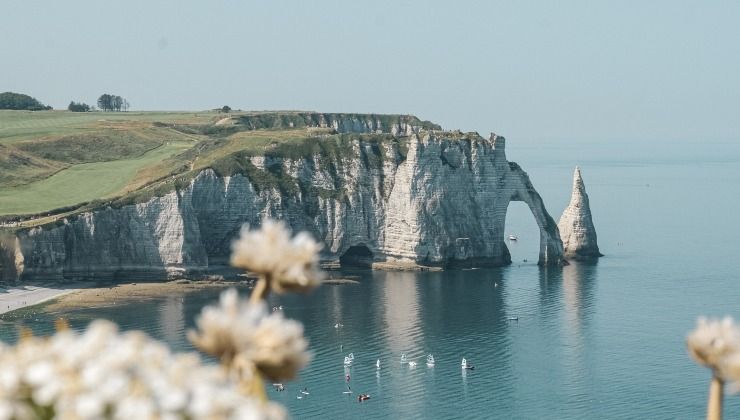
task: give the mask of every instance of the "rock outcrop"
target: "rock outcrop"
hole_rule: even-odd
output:
[[[564,254],[566,258],[576,260],[588,260],[597,258],[602,256],[597,243],[597,235],[593,222],[589,204],[589,200],[581,174],[580,170],[577,166],[574,172],[572,193],[570,203],[563,213],[559,221],[558,225],[564,248]]]
[[[557,227],[525,172],[515,163],[506,161],[504,138],[492,134],[489,140],[472,133],[414,130],[406,126],[358,123],[358,131],[386,129],[386,134],[339,135],[319,140],[315,147],[340,147],[302,155],[273,153],[246,158],[243,172],[226,175],[206,168],[184,187],[137,204],[102,208],[72,216],[49,225],[14,231],[13,251],[3,253],[3,266],[16,267],[16,260],[22,259],[22,279],[116,280],[120,279],[178,277],[207,271],[227,265],[231,244],[243,223],[258,225],[265,216],[284,220],[295,230],[306,230],[324,244],[323,261],[362,262],[376,267],[463,266],[498,266],[510,263],[510,256],[504,240],[504,225],[509,201],[526,201],[540,227],[540,265],[562,264],[563,245]],[[356,127],[348,121],[332,124],[343,130]],[[403,131],[400,137],[391,132]]]

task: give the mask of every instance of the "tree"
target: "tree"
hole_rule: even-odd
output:
[[[28,95],[11,92],[0,93],[0,109],[21,110],[29,110],[33,111],[44,110],[51,110],[52,106],[46,106],[34,98]]]
[[[104,94],[99,97],[97,102],[98,108],[99,108],[103,111],[107,111],[112,110],[111,102],[112,96],[109,94]]]
[[[224,113],[228,113],[231,112],[231,108],[227,105],[224,105],[221,109],[220,111]]]
[[[102,94],[98,99],[97,104],[100,109],[104,111],[126,111],[129,109],[130,105],[127,100],[118,95],[106,94]]]
[[[67,108],[69,111],[76,112],[86,112],[90,111],[90,106],[82,102],[78,103],[71,101]]]

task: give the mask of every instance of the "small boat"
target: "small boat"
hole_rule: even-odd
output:
[[[406,353],[402,353],[400,363],[403,364],[407,363],[407,357]]]
[[[334,328],[338,328],[337,329],[344,326],[342,325],[344,324],[338,323],[336,323],[334,327]]]
[[[413,361],[409,361],[408,364],[409,367],[412,368],[416,367],[417,363],[418,362]]]
[[[474,366],[470,365],[464,357],[461,362],[461,367],[462,369],[473,370],[474,368]]]
[[[358,397],[358,401],[362,402],[363,401],[371,399],[369,394],[360,394]]]
[[[427,356],[426,363],[428,367],[434,367],[435,363],[435,362],[434,358],[432,354],[430,354]]]
[[[508,235],[508,240],[513,241],[517,241],[518,239],[519,238],[515,235],[511,234]]]
[[[353,361],[354,360],[347,356],[345,356],[344,359],[344,364],[345,366],[349,366],[351,365]]]
[[[518,321],[519,319],[519,317],[517,316],[509,316],[508,319],[510,321]]]
[[[307,388],[303,388],[305,389],[301,391],[301,394],[306,395],[310,395],[310,392],[308,392]]]
[[[379,370],[381,369],[381,364],[379,358],[376,362],[376,369]]]

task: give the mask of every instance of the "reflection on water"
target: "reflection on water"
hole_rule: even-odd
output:
[[[382,297],[382,301],[377,303],[382,310],[379,315],[383,320],[387,330],[385,333],[386,347],[393,354],[400,354],[412,348],[422,332],[416,280],[414,274],[409,272],[397,273],[393,282],[385,282],[382,288],[376,290]]]
[[[611,301],[599,295],[601,289],[622,279],[605,259],[597,265],[575,264],[560,268],[540,268],[534,265],[499,269],[420,273],[356,271],[360,284],[323,287],[308,297],[296,296],[271,297],[270,306],[283,305],[286,316],[303,321],[315,358],[298,380],[287,385],[287,392],[270,392],[270,397],[287,405],[295,418],[524,418],[679,417],[687,411],[701,413],[705,383],[689,375],[671,379],[683,392],[677,395],[672,388],[653,386],[650,394],[639,390],[642,367],[647,362],[656,377],[692,365],[678,344],[651,342],[642,330],[624,330],[618,317],[598,318],[598,313]],[[57,316],[67,317],[74,328],[80,328],[96,316],[115,320],[125,329],[141,329],[181,350],[192,350],[184,335],[203,305],[218,300],[218,290],[205,290],[190,294],[180,294],[101,307],[45,313],[36,309],[5,314],[0,325],[0,337],[14,341],[16,325],[28,325],[38,333],[49,333]],[[620,310],[638,312],[646,309],[639,301],[643,294],[634,293],[635,302],[623,298]],[[414,368],[400,363],[401,352],[419,364]],[[351,367],[343,366],[343,357],[352,351],[356,357]],[[427,368],[424,357],[431,352],[436,358],[436,366]],[[370,402],[359,404],[356,397],[360,392],[372,395]],[[311,396],[297,400],[295,393],[308,386]],[[459,363],[464,356],[476,370],[462,370]],[[664,354],[676,354],[676,365],[666,365]],[[632,347],[616,347],[611,344],[633,340]],[[651,403],[643,402],[639,395],[655,395]],[[381,370],[374,366],[377,359],[381,359]],[[729,399],[728,406],[739,405]],[[674,403],[656,404],[655,400]]]
[[[159,329],[164,340],[170,343],[177,343],[182,347],[185,330],[185,322],[184,297],[180,296],[168,296],[160,307],[159,322]]]
[[[303,320],[315,358],[296,383],[288,386],[288,391],[309,387],[311,396],[298,400],[292,392],[272,393],[271,397],[287,405],[296,418],[329,416],[347,418],[424,418],[487,417],[491,413],[505,417],[547,416],[556,400],[564,415],[586,415],[596,413],[582,403],[589,400],[572,397],[588,394],[589,370],[589,326],[598,274],[597,266],[575,264],[562,268],[514,267],[498,269],[419,273],[357,271],[349,273],[360,277],[359,285],[325,286],[309,297],[292,296],[272,297],[270,306],[283,305],[287,316]],[[184,337],[202,306],[217,299],[217,290],[205,290],[191,294],[179,294],[144,301],[121,303],[107,307],[72,310],[53,314],[34,314],[32,320],[17,311],[0,329],[2,337],[12,337],[15,323],[29,325],[38,332],[48,332],[54,317],[65,316],[78,329],[96,315],[112,319],[127,329],[142,329],[181,350],[192,350]],[[372,394],[371,404],[357,405],[356,396],[359,392]],[[402,352],[418,364],[415,368],[399,362]],[[343,356],[354,352],[355,360],[351,367],[343,366]],[[476,370],[462,370],[459,363],[464,356]],[[435,367],[427,367],[425,357],[434,353]],[[379,370],[374,365],[379,358],[382,364]],[[346,394],[349,384],[354,394]]]

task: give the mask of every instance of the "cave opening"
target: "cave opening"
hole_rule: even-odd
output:
[[[371,268],[374,258],[372,251],[364,244],[361,244],[352,246],[340,256],[340,266],[351,266],[356,267]]]

